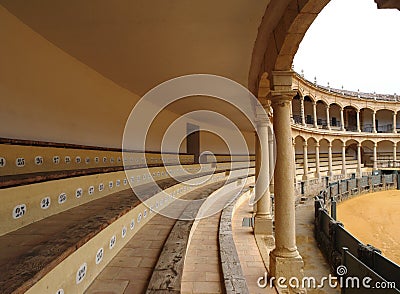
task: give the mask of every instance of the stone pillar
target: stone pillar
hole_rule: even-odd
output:
[[[316,142],[315,144],[315,148],[316,164],[316,168],[315,177],[319,179],[320,177],[320,164],[319,147],[320,147],[319,142]]]
[[[361,143],[358,143],[357,148],[357,169],[358,177],[361,177],[362,176],[361,165]]]
[[[341,108],[340,116],[341,118],[341,131],[345,131],[344,122],[344,108]]]
[[[333,174],[332,161],[332,143],[330,142],[328,142],[328,172],[327,174],[330,178]]]
[[[274,176],[275,162],[275,158],[274,153],[275,155],[274,144],[274,137],[272,125],[270,124],[268,137],[269,147],[269,170],[271,179],[270,180],[270,193],[274,193],[274,179],[273,174]]]
[[[303,144],[303,167],[304,171],[303,176],[303,180],[308,180],[308,152],[307,148],[308,146],[307,141],[304,141]]]
[[[313,114],[314,124],[314,128],[317,128],[318,127],[317,122],[318,118],[317,117],[317,104],[314,100],[313,105]]]
[[[342,174],[345,175],[347,174],[346,165],[346,144],[344,141],[342,144]]]
[[[377,133],[376,126],[376,121],[375,123],[376,119],[376,111],[373,111],[372,116],[372,127],[373,133]]]
[[[393,167],[397,167],[396,161],[397,159],[397,142],[394,142],[393,145]]]
[[[393,112],[393,133],[397,133],[396,125],[397,123],[397,113],[395,112]]]
[[[291,100],[290,105],[290,113],[291,123],[294,124],[293,109],[293,104]]]
[[[269,123],[266,121],[259,121],[257,124],[257,130],[258,140],[256,137],[256,177],[255,194],[257,202],[257,209],[255,218],[254,231],[255,234],[259,234],[272,236],[273,232],[272,224],[271,205],[269,186],[269,150],[268,133]]]
[[[304,101],[304,97],[300,97],[300,101],[301,117],[301,122],[304,127],[306,125],[305,120],[305,114]]]
[[[360,123],[360,110],[357,109],[356,111],[357,127],[357,132],[361,132]]]
[[[297,277],[301,279],[303,275],[303,261],[297,249],[296,243],[295,222],[295,203],[293,170],[294,168],[294,155],[292,147],[292,133],[290,123],[290,102],[297,92],[291,91],[277,91],[280,87],[275,85],[275,89],[272,93],[272,105],[274,113],[274,122],[273,126],[276,139],[276,154],[275,185],[275,248],[270,254],[270,270],[272,275],[277,279],[283,276],[288,280],[292,277]],[[291,75],[287,73],[280,74],[274,77],[274,82],[282,83],[290,89],[291,81]]]
[[[293,154],[294,170],[294,182],[296,182],[296,157],[295,159],[296,153],[296,146],[295,141],[292,137]]]
[[[327,105],[326,110],[326,115],[327,125],[327,129],[329,130],[331,129],[330,124],[330,115],[329,111],[330,107],[331,106]]]
[[[376,171],[377,169],[377,142],[374,142],[373,153],[373,170]]]

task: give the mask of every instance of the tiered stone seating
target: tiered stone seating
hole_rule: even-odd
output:
[[[342,169],[342,153],[332,153],[332,164],[333,174],[340,174]],[[303,164],[304,164],[303,155],[301,154],[296,154],[296,178],[300,181],[304,173]],[[322,153],[320,155],[320,172],[322,176],[328,175],[327,174],[329,167],[328,154]],[[347,173],[355,173],[357,168],[357,160],[352,156],[346,154],[346,165]],[[314,178],[316,170],[316,165],[315,154],[308,154],[308,158],[309,178]]]
[[[211,173],[211,183],[220,183],[236,173],[230,169],[240,169],[249,166],[249,163],[238,162],[233,166],[229,163],[221,163],[202,165],[202,174],[194,174],[199,169],[199,165],[187,164],[183,169],[176,166],[172,155],[168,168],[175,179],[171,178],[164,167],[160,165],[160,154],[153,153],[147,154],[121,152],[116,150],[101,150],[68,146],[64,149],[59,146],[30,146],[26,144],[10,145],[1,144],[0,149],[0,156],[3,160],[0,169],[2,187],[0,192],[3,202],[0,212],[0,238],[2,245],[0,252],[0,263],[2,270],[0,281],[0,293],[22,292],[43,293],[76,293],[84,291],[112,258],[127,242],[133,235],[151,219],[162,206],[167,206],[173,197],[182,197],[195,188],[176,181],[187,181]],[[145,198],[145,203],[140,202],[131,189],[129,184],[135,187]],[[193,161],[193,155],[179,155],[179,161],[189,163]],[[123,170],[124,161],[128,167],[126,174]],[[153,181],[157,181],[158,187],[149,184]],[[148,169],[144,168],[145,163],[150,163]]]

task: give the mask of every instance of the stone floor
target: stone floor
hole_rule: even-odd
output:
[[[314,201],[310,198],[305,204],[301,204],[296,207],[296,238],[298,250],[303,258],[304,264],[304,277],[314,277],[318,281],[320,281],[322,277],[327,277],[330,273],[330,268],[319,249],[314,236]],[[333,289],[328,287],[327,282],[325,287],[317,289],[307,289],[308,293],[312,294],[323,293],[340,293],[340,289]]]
[[[268,286],[266,288],[262,288],[257,285],[257,281],[260,277],[264,277],[267,271],[257,246],[252,227],[242,227],[242,219],[245,217],[252,217],[253,206],[249,206],[248,201],[244,201],[239,207],[237,207],[232,220],[232,228],[235,245],[237,250],[243,273],[245,277],[250,294],[267,293],[277,293],[275,289]]]

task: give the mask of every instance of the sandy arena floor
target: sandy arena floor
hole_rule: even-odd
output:
[[[354,236],[365,244],[370,244],[380,249],[385,256],[400,265],[400,190],[389,190],[362,195],[338,204],[337,213],[338,220],[342,222],[347,230],[353,234]]]

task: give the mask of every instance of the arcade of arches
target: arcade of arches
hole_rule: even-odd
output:
[[[152,176],[163,182],[168,179],[159,162],[163,136],[170,124],[194,109],[206,109],[218,112],[235,122],[250,153],[255,154],[256,183],[250,175],[258,202],[255,206],[255,235],[262,236],[271,251],[264,259],[268,272],[275,277],[302,277],[304,262],[296,243],[296,196],[299,182],[320,181],[324,177],[338,178],[366,173],[379,169],[400,167],[398,151],[400,138],[400,108],[397,96],[360,93],[322,87],[305,80],[292,71],[292,61],[300,43],[309,27],[329,0],[267,0],[250,2],[239,0],[197,1],[154,1],[0,0],[0,93],[2,104],[0,111],[0,174],[1,178],[0,238],[8,240],[0,258],[9,271],[22,265],[29,267],[30,274],[22,267],[17,274],[8,272],[0,280],[0,290],[41,293],[38,289],[60,293],[85,291],[117,253],[126,245],[127,224],[118,223],[140,209],[146,209],[130,223],[131,232],[151,222],[146,208],[139,205],[122,207],[123,187],[128,181],[144,183]],[[131,162],[134,172],[140,173],[140,163],[136,157],[124,158],[122,142],[125,124],[132,109],[144,94],[163,82],[180,76],[207,72],[229,78],[254,93],[271,118],[272,123],[257,119],[257,139],[248,120],[241,118],[237,109],[204,95],[170,105],[156,117],[150,129],[144,151],[140,142],[135,141],[126,149],[146,153],[145,163],[151,158],[154,171],[148,175],[136,174],[130,179],[121,174],[126,160]],[[64,232],[55,231],[60,224],[67,226],[85,214],[81,212],[86,208],[91,211],[102,208],[80,229],[85,230],[112,210],[125,209],[123,213],[106,220],[68,248],[45,265],[36,266],[28,257],[43,261],[37,253],[44,243],[63,246],[74,239]],[[197,165],[194,156],[208,150],[220,155],[214,182],[228,175],[225,156],[230,151],[225,142],[213,134],[201,131],[194,149],[184,139],[179,147],[179,162]],[[48,220],[52,225],[40,227],[34,237],[22,241],[20,231]],[[398,1],[375,0],[379,8],[399,8]],[[186,136],[187,129],[175,129],[176,141]],[[51,218],[63,214],[63,221],[55,226]],[[111,233],[109,243],[94,238]],[[93,208],[86,204],[96,200],[105,202]],[[125,289],[138,289],[124,280]],[[96,249],[96,257],[82,263]],[[119,235],[106,231],[117,227]],[[47,243],[39,238],[48,233]],[[305,289],[289,288],[294,293]],[[143,285],[148,285],[150,278],[146,278]],[[162,242],[156,255],[164,248]],[[68,275],[58,277],[67,269]],[[187,190],[179,188],[177,194]],[[271,191],[275,200],[271,204]],[[69,233],[82,233],[65,229]],[[112,209],[106,205],[118,206]]]

